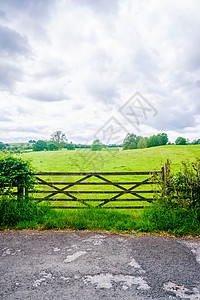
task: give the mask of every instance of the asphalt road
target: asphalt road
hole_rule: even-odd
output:
[[[0,233],[0,299],[38,299],[70,299],[85,300],[108,299],[124,300],[151,299],[187,299],[192,300],[200,299],[200,238],[179,238],[149,235],[139,236],[125,236],[114,234],[91,232],[56,232],[50,231],[46,232],[28,231],[5,231]]]

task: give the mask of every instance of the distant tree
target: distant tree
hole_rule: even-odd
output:
[[[128,133],[125,138],[123,142],[123,150],[132,149],[136,149],[137,147],[137,137],[136,135],[132,133]]]
[[[94,151],[101,151],[103,147],[102,143],[97,139],[95,140],[94,140],[91,146],[91,150]]]
[[[163,145],[163,141],[161,136],[159,133],[158,135],[154,135],[149,137],[148,139],[147,137],[147,147],[152,147],[159,146]]]
[[[62,148],[66,148],[67,147],[67,143],[63,141],[61,141],[59,145],[60,150]]]
[[[48,147],[46,142],[41,140],[38,140],[33,146],[33,151],[39,151],[48,150]]]
[[[196,139],[198,140],[195,140],[191,143],[195,145],[196,144],[200,144],[200,139]]]
[[[166,145],[168,142],[168,137],[166,133],[160,133],[156,136],[160,136],[162,141],[162,145]]]
[[[139,149],[146,148],[147,147],[147,143],[145,138],[141,138],[138,143],[137,148]]]
[[[53,151],[58,150],[58,146],[55,144],[52,143],[48,145],[48,149],[49,151]]]
[[[182,137],[178,137],[175,142],[176,145],[186,145],[187,143],[186,139]]]
[[[36,141],[34,140],[29,140],[29,143],[36,143]]]
[[[61,132],[63,131],[57,130],[59,131],[55,131],[51,136],[51,141],[55,142],[60,149],[62,144],[61,143],[61,142],[65,142],[66,144],[67,140],[65,133]]]
[[[2,150],[6,149],[6,147],[4,143],[2,142],[0,142],[0,150]]]
[[[68,144],[67,145],[67,150],[75,150],[75,146],[72,142]]]

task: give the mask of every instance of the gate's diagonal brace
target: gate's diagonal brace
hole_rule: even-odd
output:
[[[53,192],[49,195],[44,198],[49,198],[56,195],[57,193],[61,191],[62,192],[71,187],[91,177],[92,177],[92,175],[88,175],[83,178],[71,183],[65,187],[61,189],[57,188],[56,188],[58,192],[53,191],[55,192]],[[55,188],[54,185],[53,188]]]
[[[60,191],[62,190],[58,188],[52,184],[48,182],[47,182],[44,180],[38,177],[35,178],[44,184],[49,186],[53,188],[58,191],[58,192],[54,192],[54,194],[58,194],[57,193]],[[64,194],[70,197],[74,200],[77,200],[77,198],[71,195],[67,192],[63,191]],[[49,198],[53,195],[49,195],[45,197],[44,196],[44,200]]]
[[[94,176],[103,180],[107,182],[112,184],[112,185],[117,187],[125,191],[127,191],[127,189],[122,186],[118,184],[114,183],[111,181],[99,175],[94,175]],[[139,195],[138,196],[136,192],[129,192],[130,194],[135,195],[141,198],[141,199],[145,199],[145,198]]]
[[[93,175],[96,177],[104,181],[112,184],[112,185],[117,187],[125,191],[127,189],[123,187],[118,184],[114,183],[111,181],[99,175]]]
[[[49,186],[57,190],[57,192],[53,192],[53,193],[45,197],[44,200],[46,199],[46,200],[53,196],[57,194],[61,191],[64,194],[68,196],[75,201],[77,201],[89,207],[91,207],[91,205],[90,205],[83,200],[79,199],[78,198],[73,196],[68,192],[67,192],[64,190],[76,184],[77,183],[78,183],[91,177],[93,175],[87,175],[87,176],[77,181],[72,183],[73,184],[70,184],[62,189],[57,188],[57,187],[50,183],[38,177],[35,178],[44,184]],[[58,200],[59,202],[59,199]]]
[[[129,193],[131,193],[129,192],[141,185],[147,182],[147,180],[148,182],[150,178],[147,178],[147,179],[143,181],[138,183],[139,184],[136,184],[130,188],[125,190],[125,191],[120,192],[120,193],[113,197],[108,200],[105,201],[99,205],[100,207],[108,203],[108,202],[116,200],[116,199],[122,195]],[[136,191],[134,194],[140,198],[140,199],[144,200],[145,198],[137,194],[139,192],[138,190],[136,194]]]

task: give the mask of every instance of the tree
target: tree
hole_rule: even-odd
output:
[[[95,140],[94,140],[91,146],[91,150],[94,151],[101,151],[103,147],[102,143],[97,139]]]
[[[123,150],[132,149],[136,149],[137,147],[137,136],[134,134],[128,133],[125,138],[123,142]]]
[[[33,146],[33,151],[39,151],[48,150],[48,147],[46,142],[41,140],[38,140]]]
[[[58,146],[55,144],[52,143],[48,145],[48,149],[49,151],[53,151],[58,150]]]
[[[175,142],[176,145],[186,145],[187,144],[186,139],[182,137],[178,137]]]
[[[75,150],[75,146],[71,141],[71,143],[67,145],[67,150]]]
[[[168,137],[166,133],[160,133],[156,136],[160,136],[162,141],[162,145],[166,145],[168,141]]]
[[[143,138],[139,140],[137,147],[139,149],[146,148],[147,147],[147,143],[145,138]]]
[[[61,132],[63,131],[57,130],[59,131],[55,131],[51,136],[51,141],[55,142],[57,144],[58,148],[60,148],[61,142],[65,142],[66,144],[67,140],[65,133]]]
[[[200,144],[200,139],[196,140],[195,140],[191,143],[195,145],[196,144]]]
[[[4,143],[2,142],[0,142],[0,150],[2,150],[6,149],[6,147]]]

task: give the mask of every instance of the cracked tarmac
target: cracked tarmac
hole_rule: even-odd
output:
[[[38,299],[71,299],[90,300],[103,299],[130,300],[151,299],[159,300],[178,299],[196,300],[200,299],[200,238],[179,238],[154,235],[131,236],[98,232],[76,231],[1,231],[0,236],[0,299]]]

